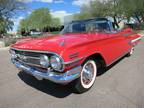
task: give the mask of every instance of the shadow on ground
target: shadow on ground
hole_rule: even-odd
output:
[[[73,93],[75,93],[72,87],[71,85],[71,87],[67,85],[68,86],[61,85],[51,82],[47,80],[45,80],[39,81],[30,75],[22,71],[18,73],[19,78],[23,81],[28,85],[36,89],[52,96],[59,98],[64,98],[68,96]],[[102,75],[112,68],[114,66],[120,62],[121,60],[125,58],[124,56],[123,58],[122,58],[116,62],[105,69],[99,69],[98,77]]]
[[[105,68],[98,69],[98,72],[97,77],[101,76],[102,75],[108,71],[109,70],[120,62],[125,58],[127,58],[127,56],[125,56],[121,58],[120,59],[109,66]]]
[[[53,96],[58,98],[62,98],[66,97],[72,93],[73,91],[69,88],[71,87],[69,87],[62,85],[51,82],[47,80],[38,81],[40,80],[38,80],[32,76],[22,71],[21,70],[18,74],[19,78],[23,81],[28,85],[36,89],[45,93]]]

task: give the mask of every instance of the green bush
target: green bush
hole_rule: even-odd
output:
[[[55,32],[51,32],[51,34],[59,34],[61,32],[59,31],[53,31]]]
[[[144,21],[142,24],[141,22],[140,29],[144,30]]]
[[[6,47],[11,45],[15,43],[16,43],[17,39],[15,38],[9,38],[4,40],[5,44]]]

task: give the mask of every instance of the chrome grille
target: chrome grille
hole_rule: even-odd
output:
[[[40,59],[36,58],[37,59],[33,58],[30,57],[26,56],[25,56],[26,58],[25,59],[19,58],[17,59],[21,62],[22,62],[26,63],[30,65],[40,66],[40,62],[39,64]]]
[[[60,70],[54,70],[58,72],[63,72],[64,70],[64,66],[65,62],[63,62],[63,60],[57,53],[48,51],[44,51],[30,50],[25,50],[21,49],[11,48],[10,51],[12,60],[18,61],[19,62],[24,65],[28,65],[27,66],[29,65],[35,68],[41,69],[52,70],[54,69],[50,66],[52,65],[49,65],[49,67],[45,68],[40,64],[40,57],[42,57],[44,55],[48,56],[48,58],[49,58],[55,55],[56,56],[57,56],[61,59],[62,65],[62,69]]]
[[[30,65],[34,66],[41,67],[40,62],[40,57],[41,53],[33,52],[21,51],[15,50],[17,56],[16,60],[24,64]]]

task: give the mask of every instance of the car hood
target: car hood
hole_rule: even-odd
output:
[[[72,47],[73,46],[87,41],[88,39],[86,34],[68,34],[66,35],[59,35],[47,37],[35,38],[29,38],[18,41],[17,43],[11,46],[13,48],[27,50],[34,50],[45,51],[49,51],[59,53],[63,50],[69,47]]]

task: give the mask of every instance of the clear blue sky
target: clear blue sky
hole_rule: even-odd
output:
[[[73,4],[74,1],[72,0],[64,0],[62,1],[56,1],[49,3],[51,2],[43,2],[39,1],[37,2],[35,1],[27,3],[27,6],[32,9],[38,9],[36,8],[46,7],[50,9],[51,10],[55,11],[64,10],[70,13],[73,13],[79,11],[79,6]]]
[[[13,31],[16,31],[19,25],[20,20],[24,18],[30,14],[33,10],[44,7],[49,8],[49,11],[50,9],[52,15],[55,17],[57,17],[61,19],[61,21],[63,21],[63,17],[69,15],[76,13],[80,11],[80,7],[81,5],[89,2],[91,0],[20,0],[18,1],[24,2],[28,9],[28,10],[24,12],[20,12],[18,15],[18,17],[14,19],[15,25]]]

